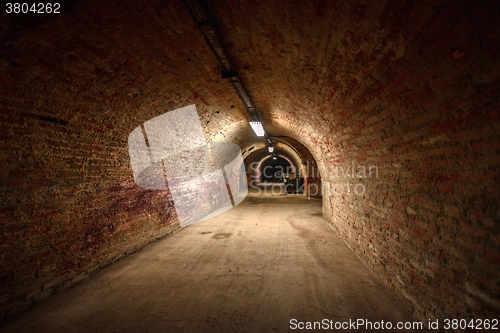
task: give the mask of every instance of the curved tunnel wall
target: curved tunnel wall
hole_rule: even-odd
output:
[[[499,126],[498,3],[494,1],[410,1],[348,2],[235,2],[227,0],[208,4],[226,47],[269,132],[299,140],[311,153],[322,172],[324,215],[352,248],[392,288],[414,305],[416,318],[492,317],[499,312],[500,264],[498,173]],[[1,95],[0,121],[1,167],[1,312],[5,317],[54,292],[77,282],[110,263],[179,228],[168,191],[142,190],[134,184],[127,153],[127,135],[138,125],[169,110],[196,103],[207,142],[233,142],[244,148],[258,143],[248,125],[245,111],[229,81],[221,79],[217,64],[181,1],[157,2],[82,1],[62,17],[34,28],[14,33],[5,16],[1,17]]]

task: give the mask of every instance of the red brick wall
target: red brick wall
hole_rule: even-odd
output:
[[[236,136],[235,130],[246,123],[245,111],[228,80],[215,83],[220,77],[217,65],[204,40],[180,1],[161,3],[84,1],[76,3],[69,11],[40,25],[28,18],[23,24],[11,22],[3,11],[0,15],[0,187],[2,193],[0,207],[0,321],[52,293],[84,279],[95,271],[180,228],[169,191],[144,190],[135,185],[128,155],[127,138],[132,130],[146,121],[171,110],[196,103],[207,141],[241,143],[243,139]],[[231,114],[221,113],[222,108],[231,110]],[[199,198],[185,198],[198,202]],[[32,28],[19,30],[19,26]]]
[[[0,121],[2,126],[0,186],[2,193],[0,216],[1,223],[0,260],[0,294],[11,296],[1,300],[0,313],[25,307],[33,300],[42,298],[54,291],[87,277],[91,272],[141,248],[146,244],[169,233],[178,227],[171,199],[167,191],[145,190],[135,185],[128,160],[127,133],[132,127],[117,115],[122,109],[100,98],[83,98],[77,101],[68,100],[68,92],[75,88],[70,80],[57,87],[41,78],[36,81],[21,75],[16,81],[3,86],[3,92],[10,88],[11,93],[0,110]],[[53,106],[38,104],[40,96],[46,98]],[[76,103],[78,107],[70,107],[68,103]],[[71,98],[80,99],[71,94]]]
[[[304,162],[305,175],[304,180],[304,194],[309,198],[322,198],[322,185],[320,169],[315,160],[311,158],[305,161]]]
[[[144,190],[134,184],[128,155],[127,138],[131,131],[145,121],[174,108],[190,104],[192,92],[185,88],[186,81],[177,80],[169,88],[169,99],[162,95],[160,82],[173,82],[172,77],[178,76],[171,71],[160,76],[151,74],[163,71],[161,63],[168,55],[154,48],[160,41],[133,36],[113,37],[119,30],[118,24],[128,24],[114,15],[120,11],[106,12],[97,2],[86,7],[76,6],[76,10],[46,24],[24,31],[11,31],[8,21],[2,21],[0,33],[1,46],[0,109],[0,236],[0,320],[26,307],[33,302],[83,279],[96,270],[109,264],[157,239],[179,228],[169,191]],[[129,13],[128,19],[133,18],[138,8],[123,7],[122,14]],[[179,54],[176,61],[184,63],[189,56]],[[172,92],[180,94],[177,101],[171,101]],[[129,22],[129,27],[141,31],[140,27]],[[143,29],[160,28],[149,25]],[[162,43],[173,43],[163,38]]]
[[[389,286],[413,304],[417,318],[425,321],[429,318],[497,318],[500,310],[499,169],[500,131],[498,101],[499,82],[498,57],[498,29],[493,29],[493,21],[498,18],[498,7],[488,3],[462,8],[457,5],[434,6],[426,3],[411,5],[387,2],[378,20],[404,45],[404,54],[397,54],[397,50],[382,51],[380,44],[370,54],[359,51],[357,61],[352,65],[344,64],[354,59],[340,60],[338,67],[349,66],[361,76],[332,91],[332,95],[318,107],[335,126],[331,135],[311,137],[310,148],[325,170],[323,175],[324,214],[346,241]],[[358,166],[378,166],[379,177],[336,176],[329,171],[332,167],[350,168],[353,162]],[[336,184],[346,185],[348,181],[352,184],[362,184],[366,191],[365,195],[356,195],[352,192],[335,195],[330,189]],[[369,38],[368,34],[353,30],[353,41]],[[308,124],[314,128],[316,119],[312,117]],[[425,11],[434,12],[426,17]],[[308,137],[304,131],[299,134]]]

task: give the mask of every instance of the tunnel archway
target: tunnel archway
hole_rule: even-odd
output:
[[[282,182],[284,174],[292,173],[295,168],[290,164],[289,160],[279,155],[275,157],[269,157],[264,160],[261,164],[260,172],[261,178],[261,182]]]
[[[322,185],[320,168],[308,148],[296,139],[288,136],[282,136],[278,137],[273,137],[274,153],[277,156],[286,160],[290,166],[291,171],[287,174],[293,174],[293,178],[300,179],[300,191],[293,191],[293,193],[304,195],[310,198],[322,198]],[[243,149],[243,154],[247,177],[247,182],[250,187],[261,182],[265,179],[262,173],[263,165],[270,159],[272,159],[272,154],[268,150],[268,145],[263,141],[248,146]]]

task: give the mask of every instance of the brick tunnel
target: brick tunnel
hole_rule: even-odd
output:
[[[0,22],[0,129],[1,156],[0,329],[11,332],[62,331],[260,332],[317,329],[314,323],[330,320],[328,330],[371,331],[367,326],[355,328],[333,325],[359,319],[422,322],[424,331],[437,321],[439,331],[470,332],[500,326],[500,232],[499,177],[500,5],[499,1],[395,0],[369,1],[192,0],[84,1],[59,1],[58,13],[36,13],[22,4],[2,12]],[[223,213],[183,227],[171,182],[164,188],[144,188],[135,178],[129,139],[135,128],[141,136],[150,120],[188,106],[195,111],[206,144],[225,143],[238,147],[248,192],[242,202]],[[203,210],[207,203],[218,205],[212,182],[181,190],[194,191],[184,204],[189,214]],[[179,169],[189,168],[197,154],[162,160]],[[181,125],[174,132],[187,142],[192,132]],[[258,137],[248,122],[259,120],[265,135]],[[285,179],[293,185],[290,193],[284,185]]]

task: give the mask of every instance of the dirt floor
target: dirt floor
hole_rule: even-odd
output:
[[[0,332],[252,332],[286,332],[299,330],[298,322],[326,321],[341,322],[359,319],[388,322],[411,321],[411,317],[404,304],[399,301],[373,275],[322,216],[321,200],[297,195],[266,195],[253,192],[237,207],[217,217],[185,228],[163,240],[159,241],[99,272],[86,281],[54,296],[0,326]],[[351,332],[356,330],[346,329],[325,331]]]

